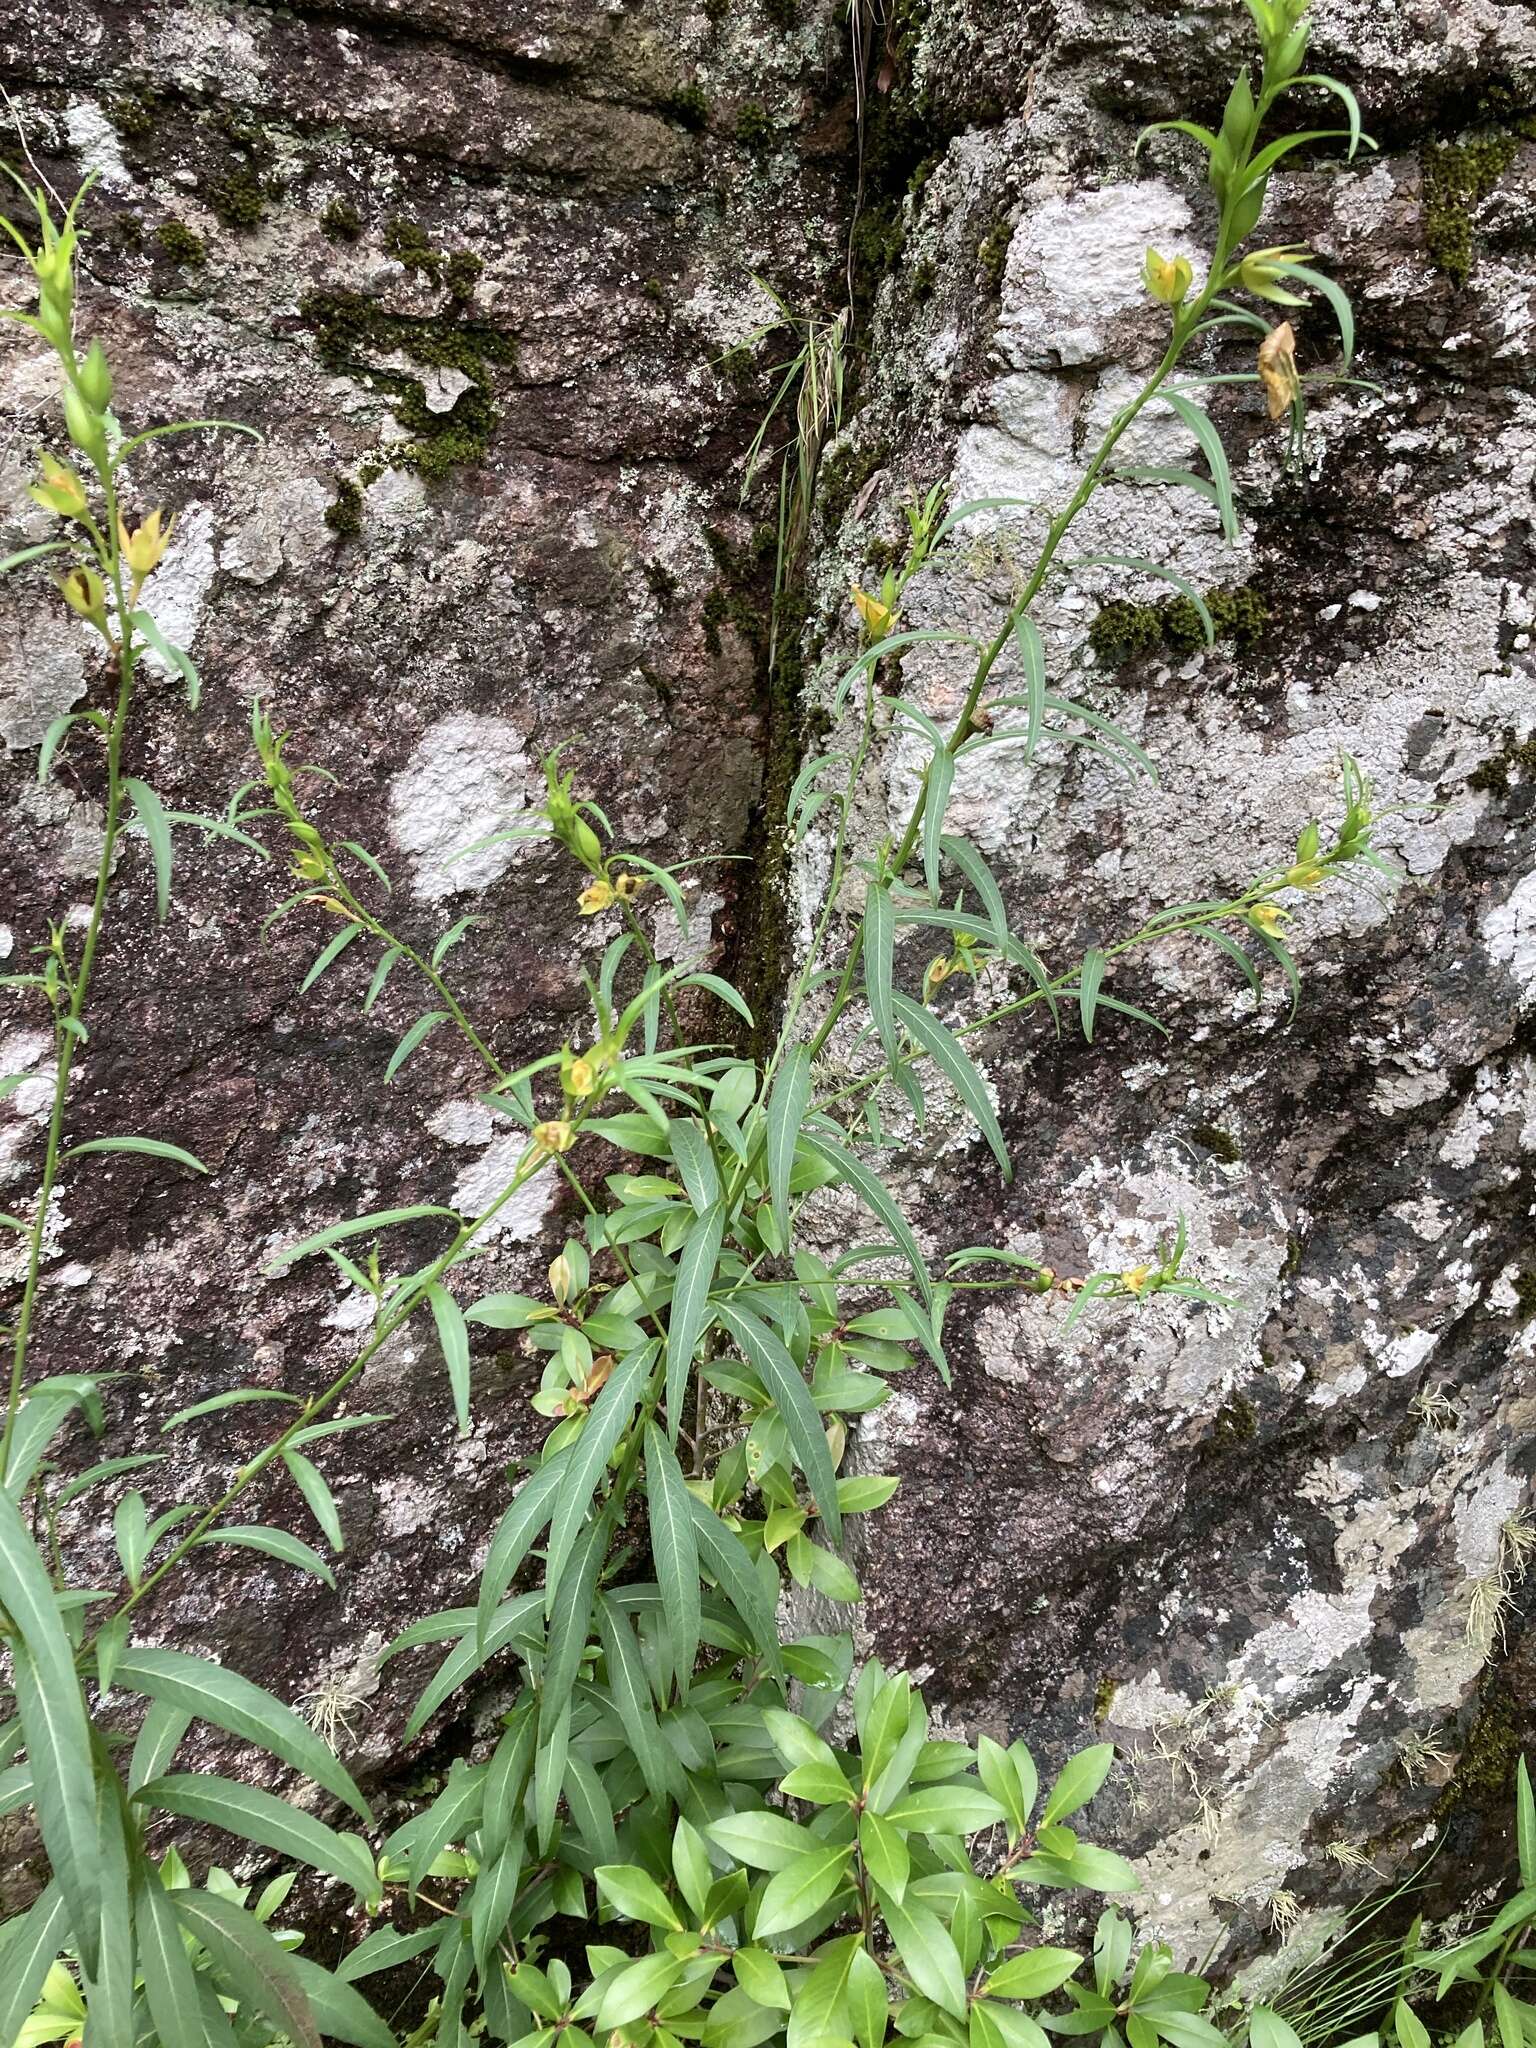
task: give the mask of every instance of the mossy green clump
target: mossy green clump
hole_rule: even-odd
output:
[[[1519,147],[1516,134],[1504,130],[1475,139],[1451,143],[1426,143],[1421,151],[1422,209],[1425,244],[1432,263],[1458,285],[1466,285],[1476,265],[1471,211],[1494,191]]]
[[[442,265],[443,254],[432,245],[420,223],[409,216],[394,214],[386,220],[382,240],[385,252],[409,271],[426,272],[435,278]]]
[[[1219,1443],[1234,1444],[1250,1442],[1258,1433],[1258,1413],[1253,1403],[1244,1395],[1236,1393],[1217,1411],[1211,1436]]]
[[[738,110],[735,129],[736,140],[744,147],[756,150],[767,146],[773,135],[773,125],[767,110],[760,101],[747,101]]]
[[[442,276],[445,287],[451,299],[459,303],[468,303],[473,299],[476,286],[484,270],[483,259],[468,250],[458,250],[449,254],[443,266]]]
[[[1119,1689],[1119,1682],[1112,1677],[1106,1675],[1099,1679],[1095,1688],[1093,1716],[1096,1725],[1102,1725],[1108,1720],[1114,1699]]]
[[[350,479],[341,479],[338,483],[335,497],[324,513],[325,522],[341,539],[354,538],[362,532],[363,494],[359,484]]]
[[[990,291],[994,293],[1000,290],[1005,272],[1007,256],[1012,237],[1012,226],[1006,217],[998,217],[978,248],[977,263],[978,271]]]
[[[419,318],[388,313],[360,293],[349,292],[309,292],[300,303],[300,316],[314,333],[321,361],[333,374],[345,374],[388,396],[395,418],[411,438],[403,447],[390,450],[391,467],[413,467],[429,478],[440,478],[456,465],[481,463],[487,453],[498,417],[492,396],[491,368],[516,366],[516,339],[498,329],[444,318]],[[401,352],[423,368],[456,369],[471,381],[448,412],[434,412],[427,404],[423,382],[400,371],[378,367],[377,358]]]
[[[758,374],[756,361],[753,351],[745,345],[738,344],[726,349],[717,360],[715,366],[723,377],[732,383],[738,392],[743,394],[750,390]]]
[[[1189,1133],[1193,1141],[1222,1163],[1233,1165],[1240,1163],[1243,1157],[1241,1147],[1231,1134],[1212,1124],[1206,1123],[1193,1127]]]
[[[341,242],[355,242],[361,235],[363,227],[362,217],[354,204],[347,198],[339,196],[332,199],[323,210],[320,219],[322,231],[328,239]]]
[[[236,232],[250,232],[259,225],[264,216],[271,193],[268,184],[252,166],[239,165],[207,182],[201,195],[221,226]]]
[[[680,86],[665,103],[665,110],[682,125],[691,130],[702,130],[707,124],[708,102],[703,88],[695,82]]]
[[[1116,598],[1103,605],[1088,632],[1089,642],[1101,662],[1114,666],[1165,647],[1182,656],[1206,645],[1203,625],[1194,602],[1182,596],[1156,603],[1138,604]],[[1270,618],[1269,607],[1261,595],[1249,586],[1232,589],[1217,587],[1202,593],[1217,642],[1229,642],[1240,656],[1250,655],[1259,645]]]
[[[105,111],[120,139],[136,142],[144,141],[153,133],[161,112],[161,103],[158,95],[148,88],[134,88],[108,100]]]
[[[1518,1319],[1522,1324],[1536,1316],[1536,1267],[1517,1274],[1514,1286]]]
[[[1536,734],[1523,741],[1517,739],[1512,729],[1506,729],[1502,735],[1500,751],[1478,767],[1468,778],[1468,786],[1475,790],[1507,794],[1510,788],[1512,776],[1517,774],[1522,781],[1536,781]]]
[[[183,267],[199,267],[206,262],[206,247],[203,239],[182,221],[169,218],[155,230],[154,239],[161,253],[170,261]]]

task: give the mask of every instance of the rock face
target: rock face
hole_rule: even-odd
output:
[[[953,1388],[914,1371],[856,1453],[905,1484],[867,1533],[860,1629],[960,1727],[1035,1734],[1051,1758],[1100,1728],[1121,1745],[1119,1833],[1143,1854],[1146,1912],[1189,1952],[1247,1953],[1300,1903],[1316,1932],[1455,1813],[1462,1879],[1498,1863],[1507,1776],[1532,1693],[1514,1670],[1532,1420],[1530,1231],[1536,916],[1531,844],[1532,151],[1536,24],[1522,5],[1321,5],[1315,61],[1356,87],[1379,151],[1344,166],[1328,146],[1275,184],[1263,240],[1309,243],[1355,299],[1363,385],[1316,390],[1299,452],[1239,385],[1207,394],[1234,459],[1242,540],[1155,487],[1107,490],[1072,539],[1075,554],[1153,556],[1223,601],[1214,652],[1169,643],[1157,586],[1102,568],[1052,582],[1039,609],[1053,681],[1126,726],[1157,763],[1162,786],[1131,784],[1090,753],[986,751],[961,766],[950,821],[983,849],[1051,966],[1287,859],[1301,824],[1336,807],[1341,751],[1373,778],[1400,878],[1307,902],[1291,928],[1305,987],[1252,1000],[1217,953],[1184,941],[1136,955],[1107,985],[1173,1033],[1106,1016],[1092,1044],[1017,1020],[982,1041],[1016,1166],[1012,1185],[942,1116],[891,1158],[931,1248],[1007,1244],[1069,1273],[1136,1264],[1186,1219],[1192,1271],[1241,1305],[1097,1310],[1064,1335],[1061,1299],[1006,1295],[952,1318]],[[1190,150],[1165,136],[1132,161],[1137,127],[1177,109],[1209,119],[1246,42],[1242,8],[895,0],[869,35],[860,205],[843,7],[397,0],[309,15],[172,0],[135,10],[21,0],[0,53],[34,158],[61,188],[98,171],[83,323],[108,338],[134,417],[229,416],[265,437],[154,444],[133,485],[181,521],[163,620],[203,668],[204,709],[190,717],[168,682],[141,725],[133,765],[173,808],[218,811],[251,770],[244,728],[253,696],[339,786],[317,794],[330,827],[381,854],[413,940],[476,915],[452,960],[499,1057],[535,1057],[576,1026],[576,970],[612,933],[577,920],[567,873],[526,841],[449,859],[537,801],[540,756],[559,741],[628,844],[654,859],[751,850],[756,865],[700,869],[692,943],[772,1001],[772,842],[755,811],[856,647],[846,590],[893,558],[911,489],[1028,501],[978,516],[907,595],[913,624],[994,625],[1108,417],[1161,346],[1138,276],[1146,243],[1199,260],[1211,225]],[[301,998],[319,919],[260,926],[285,889],[281,870],[187,832],[164,926],[142,848],[130,848],[71,1116],[79,1136],[132,1128],[191,1146],[215,1171],[198,1185],[127,1158],[68,1182],[55,1224],[39,1362],[118,1371],[113,1449],[154,1445],[169,1412],[242,1382],[309,1391],[356,1343],[357,1301],[312,1264],[266,1279],[273,1251],[340,1215],[422,1200],[484,1205],[508,1159],[475,1069],[440,1035],[386,1088],[383,1062],[422,1005],[401,984],[360,1020],[371,964],[347,958]],[[154,1633],[195,1636],[290,1698],[329,1688],[380,1774],[396,1769],[406,1679],[372,1661],[407,1618],[461,1600],[534,1422],[515,1355],[478,1360],[474,1432],[459,1442],[434,1348],[424,1336],[370,1368],[356,1408],[394,1419],[331,1444],[348,1540],[335,1594],[214,1551],[147,1620]],[[804,576],[804,656],[764,673],[765,504],[741,511],[742,459],[772,390],[764,277],[797,306],[837,309],[850,229],[859,358],[845,430],[826,452]],[[17,955],[87,890],[102,775],[82,743],[43,787],[29,753],[54,714],[102,687],[79,637],[31,590],[0,696],[11,812],[0,901]],[[262,1441],[259,1407],[188,1425],[177,1470],[201,1494]],[[36,440],[52,394],[39,358],[15,339],[0,353],[0,404],[16,447]],[[542,1204],[510,1215],[479,1276],[526,1286],[562,1229]],[[902,825],[921,758],[891,733],[860,825],[870,844]],[[35,1175],[45,1075],[0,1109],[11,1196]],[[940,648],[905,658],[904,694],[941,720],[965,688]],[[1189,439],[1167,415],[1138,428],[1137,461],[1182,461]],[[814,830],[789,877],[789,935],[826,862]],[[9,463],[0,553],[41,531]],[[1304,370],[1338,360],[1322,304],[1298,317]],[[17,1010],[0,1067],[37,1066],[47,1042]]]

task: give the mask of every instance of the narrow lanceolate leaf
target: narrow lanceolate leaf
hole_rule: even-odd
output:
[[[1004,1180],[1012,1180],[1012,1169],[1004,1139],[981,1076],[952,1033],[929,1010],[898,994],[894,999],[898,1016],[913,1039],[921,1045],[959,1096],[998,1159]]]
[[[204,1174],[208,1173],[208,1167],[189,1151],[170,1143],[134,1135],[95,1139],[72,1145],[62,1156],[67,1159],[92,1154],[117,1153],[137,1154],[172,1161]]]
[[[438,1283],[428,1288],[428,1299],[448,1373],[460,1436],[468,1436],[470,1429],[470,1358],[468,1330],[463,1312],[451,1294]]]
[[[666,1801],[674,1774],[669,1762],[670,1754],[657,1724],[653,1699],[643,1660],[629,1620],[599,1594],[596,1601],[596,1624],[604,1652],[608,1691],[648,1790],[657,1801]]]
[[[392,1053],[385,1069],[384,1078],[386,1085],[391,1083],[406,1062],[438,1024],[448,1020],[449,1011],[439,1009],[427,1013],[421,1017],[405,1032]]]
[[[1065,1820],[1089,1802],[1101,1787],[1114,1763],[1114,1744],[1102,1743],[1081,1751],[1068,1760],[1057,1779],[1040,1817],[1040,1829]]]
[[[530,1547],[549,1520],[571,1454],[567,1448],[543,1466],[521,1486],[503,1516],[490,1545],[480,1584],[476,1613],[476,1633],[482,1649],[494,1614]]]
[[[1010,937],[1006,909],[997,883],[981,854],[967,839],[947,834],[943,842],[944,853],[961,870],[970,886],[976,890],[992,933],[1000,943],[1010,942]]]
[[[611,1454],[634,1412],[660,1347],[653,1341],[627,1357],[617,1366],[597,1397],[581,1434],[572,1445],[551,1519],[546,1568],[546,1605],[552,1611],[560,1580],[582,1527],[596,1487]]]
[[[430,1217],[443,1217],[458,1222],[457,1212],[439,1205],[419,1204],[406,1207],[375,1212],[328,1226],[278,1253],[263,1270],[269,1275],[274,1275],[300,1259],[353,1236]]]
[[[696,1213],[702,1215],[720,1198],[720,1182],[708,1140],[698,1124],[680,1116],[670,1121],[669,1130],[672,1156]]]
[[[699,1642],[701,1619],[698,1545],[684,1476],[666,1437],[652,1422],[646,1429],[646,1468],[649,1479],[648,1502],[652,1557],[661,1594],[664,1620],[681,1691],[686,1691],[692,1675]]]
[[[782,1668],[777,1632],[775,1604],[758,1578],[752,1557],[739,1537],[690,1492],[689,1499],[702,1565],[709,1571],[749,1631],[765,1663],[776,1673]]]
[[[6,1923],[0,1934],[0,2041],[13,2042],[20,2036],[22,2025],[32,2012],[48,1972],[73,1930],[72,1910],[61,1885],[54,1879],[25,1915]]]
[[[923,1255],[905,1218],[877,1175],[854,1154],[817,1130],[807,1135],[805,1142],[826,1164],[834,1168],[839,1179],[851,1186],[865,1207],[884,1225],[907,1260],[917,1286],[931,1308],[933,1299],[932,1283]]]
[[[1238,528],[1233,501],[1231,476],[1224,447],[1218,430],[1200,405],[1176,392],[1164,391],[1158,394],[1162,402],[1170,406],[1197,440],[1208,463],[1221,517],[1224,535],[1230,542],[1238,539]]]
[[[348,1983],[299,1954],[290,1957],[300,1988],[308,2000],[317,2025],[326,2041],[349,2044],[349,2048],[398,2048],[398,2035]]]
[[[1536,1806],[1526,1761],[1522,1755],[1517,1764],[1516,1781],[1516,1813],[1518,1858],[1522,1887],[1536,1889]]]
[[[366,1899],[375,1891],[376,1881],[372,1857],[360,1839],[337,1832],[290,1802],[243,1783],[197,1772],[160,1777],[143,1786],[135,1797],[149,1808],[213,1825],[340,1879]]]
[[[213,1529],[197,1540],[198,1547],[226,1544],[257,1551],[316,1576],[334,1590],[335,1580],[330,1568],[312,1547],[287,1531],[262,1525],[242,1525]]]
[[[710,1316],[709,1297],[725,1232],[725,1204],[718,1201],[694,1221],[680,1254],[669,1313],[665,1394],[668,1436],[675,1443],[685,1407],[690,1374],[698,1346]]]
[[[799,1044],[788,1052],[773,1085],[766,1111],[766,1166],[772,1206],[781,1244],[788,1244],[790,1235],[790,1184],[796,1144],[811,1094],[811,1059],[808,1047]]]
[[[136,778],[124,777],[123,786],[131,800],[150,847],[154,867],[158,918],[162,923],[168,914],[173,862],[171,825],[160,799],[149,786]]]
[[[596,1583],[606,1549],[604,1524],[598,1521],[582,1534],[563,1577],[549,1621],[543,1695],[540,1718],[540,1756],[549,1748],[551,1731],[563,1715],[568,1727],[572,1692],[587,1644]],[[556,1797],[563,1774],[563,1766],[551,1774]]]
[[[1079,1004],[1083,1033],[1086,1041],[1091,1043],[1094,1035],[1095,1012],[1101,983],[1106,965],[1106,957],[1102,950],[1096,947],[1085,953],[1079,974]]]
[[[146,1713],[131,1755],[127,1786],[130,1795],[165,1772],[172,1760],[194,1717],[176,1706],[153,1702]]]
[[[300,994],[306,992],[327,970],[343,951],[361,932],[363,927],[354,922],[343,927],[328,943],[309,968],[300,986]]]
[[[797,1462],[805,1476],[828,1532],[835,1542],[842,1535],[835,1471],[824,1429],[802,1373],[775,1332],[746,1309],[724,1303],[717,1308],[717,1318],[761,1378],[785,1424]]]
[[[185,686],[186,699],[190,707],[196,709],[201,689],[199,674],[189,655],[184,650],[168,641],[151,615],[139,609],[130,615],[130,624],[166,666],[181,675]]]
[[[299,2048],[322,2048],[316,2020],[289,1955],[253,1916],[217,1894],[194,1889],[182,1889],[167,1895],[180,1922],[214,1958],[244,2010],[260,2013]]]
[[[940,854],[944,823],[955,774],[955,756],[946,745],[938,750],[928,764],[922,824],[922,852],[925,881],[931,902],[939,901]]]
[[[309,1725],[263,1689],[230,1670],[199,1657],[170,1649],[130,1647],[118,1661],[117,1682],[151,1699],[207,1721],[268,1751],[337,1796],[370,1825],[373,1817],[352,1778]]]
[[[302,1453],[291,1448],[283,1452],[283,1462],[300,1493],[333,1550],[339,1553],[343,1548],[343,1534],[338,1508],[328,1483],[312,1462]]]
[[[1026,723],[1024,754],[1026,762],[1032,757],[1038,742],[1043,720],[1047,682],[1044,645],[1038,628],[1022,613],[1014,622],[1014,632],[1025,683]]]
[[[894,1063],[899,1059],[901,1047],[891,1000],[894,980],[894,947],[895,917],[888,888],[872,882],[866,892],[862,932],[865,967],[865,992],[872,1019],[888,1062]]]
[[[0,1605],[12,1629],[13,1685],[35,1786],[38,1821],[54,1874],[69,1909],[71,1925],[93,1969],[100,1902],[95,1791],[87,1715],[71,1647],[45,1566],[11,1497],[0,1492]]]
[[[155,1874],[141,1864],[135,1895],[135,1925],[137,1934],[138,1962],[150,2015],[161,2048],[206,2048],[209,2040],[200,2003],[198,1985],[173,1904]]]

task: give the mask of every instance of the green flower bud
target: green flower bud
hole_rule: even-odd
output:
[[[105,438],[103,426],[99,415],[91,409],[76,388],[72,385],[66,385],[63,396],[65,421],[72,443],[91,459],[99,459],[105,452]]]
[[[88,404],[98,413],[105,412],[111,401],[113,388],[112,374],[99,340],[93,340],[79,372],[79,386]]]

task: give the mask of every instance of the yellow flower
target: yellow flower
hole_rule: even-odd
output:
[[[1144,259],[1143,275],[1147,290],[1156,301],[1171,307],[1181,304],[1193,282],[1192,266],[1184,256],[1168,259],[1149,246]]]
[[[570,1094],[577,1099],[583,1099],[591,1095],[597,1087],[597,1074],[592,1062],[587,1057],[578,1057],[571,1062],[567,1078]]]
[[[1284,288],[1280,280],[1289,276],[1285,266],[1305,258],[1311,253],[1306,245],[1279,245],[1248,253],[1239,266],[1239,280],[1244,289],[1261,298],[1287,306],[1304,306],[1305,298]]]
[[[102,629],[106,629],[106,592],[101,579],[88,567],[81,565],[72,569],[58,581],[58,586],[67,603],[74,612]]]
[[[627,873],[618,877],[614,884],[614,892],[619,900],[626,902],[634,901],[646,884],[646,877],[631,873]]]
[[[1261,902],[1253,906],[1248,913],[1248,922],[1261,933],[1271,936],[1279,934],[1288,914],[1270,902]]]
[[[87,509],[87,499],[83,484],[71,468],[43,451],[38,452],[43,477],[39,483],[28,486],[28,494],[45,509],[63,517],[75,518]]]
[[[578,898],[578,909],[583,916],[593,916],[609,908],[616,899],[617,892],[605,879],[597,879],[582,890]]]
[[[291,864],[293,873],[301,879],[308,881],[317,881],[325,879],[327,871],[324,859],[318,853],[308,850],[294,854]]]
[[[1146,1290],[1153,1274],[1152,1265],[1143,1265],[1123,1272],[1120,1277],[1122,1286],[1132,1296],[1139,1299]]]
[[[143,581],[157,566],[168,548],[171,529],[168,524],[162,531],[162,510],[157,508],[131,533],[122,519],[118,520],[118,536],[121,553],[136,580]]]
[[[930,993],[942,984],[954,970],[954,964],[948,956],[936,956],[929,964],[925,974],[925,994]]]
[[[1287,320],[1269,331],[1259,346],[1257,357],[1258,375],[1267,395],[1269,418],[1277,421],[1295,404],[1300,394],[1300,381],[1295,358],[1295,332]]]
[[[552,1155],[568,1153],[575,1141],[575,1132],[567,1120],[549,1120],[535,1124],[532,1131],[533,1144],[541,1151]]]
[[[1282,885],[1307,890],[1315,889],[1325,878],[1326,870],[1323,864],[1317,861],[1306,861],[1293,866],[1282,878]]]
[[[895,610],[854,584],[851,590],[853,603],[873,643],[887,637],[895,625],[897,615]]]

